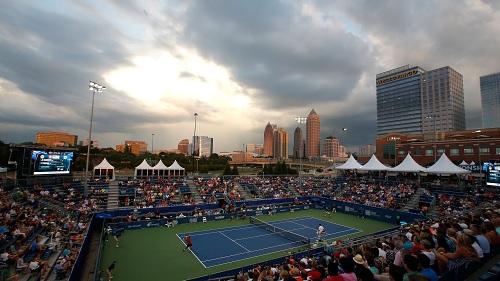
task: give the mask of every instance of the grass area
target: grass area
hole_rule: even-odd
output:
[[[116,248],[113,238],[109,239],[105,244],[101,261],[101,267],[103,271],[113,260],[117,261],[113,280],[123,281],[134,280],[183,280],[221,271],[237,268],[279,257],[288,254],[289,250],[274,253],[249,259],[205,269],[191,252],[182,252],[183,244],[175,234],[181,233],[229,227],[249,224],[248,219],[245,220],[235,220],[213,221],[205,223],[182,224],[173,228],[159,227],[125,231],[120,238],[120,247]],[[342,238],[361,236],[394,227],[390,224],[370,219],[362,219],[354,216],[341,213],[326,215],[324,211],[312,209],[300,211],[276,214],[272,216],[260,216],[259,218],[266,221],[271,221],[306,216],[315,217],[358,229],[362,232],[344,236]]]

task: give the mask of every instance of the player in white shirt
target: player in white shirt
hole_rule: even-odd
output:
[[[325,230],[324,226],[323,226],[320,224],[319,224],[317,232],[318,240],[319,241],[321,241],[323,236],[326,234],[326,230]]]

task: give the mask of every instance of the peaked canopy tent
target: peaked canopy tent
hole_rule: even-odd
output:
[[[169,172],[169,176],[174,176],[172,177],[180,176],[184,176],[185,174],[185,168],[184,168],[178,164],[178,163],[175,159],[174,162],[168,168]]]
[[[465,166],[470,165],[464,160],[458,165],[461,166]]]
[[[93,177],[96,178],[105,179],[109,179],[114,180],[115,178],[114,167],[108,162],[106,158],[104,158],[101,162],[101,163],[94,167],[93,172]]]
[[[387,171],[391,169],[391,168],[386,166],[379,161],[375,155],[376,154],[373,154],[369,161],[358,170],[363,171]]]
[[[142,178],[146,178],[153,175],[153,168],[149,165],[145,159],[141,162],[141,164],[136,167],[134,176],[137,180],[137,178],[141,179]]]
[[[460,167],[456,165],[443,153],[440,158],[436,161],[436,163],[426,169],[427,174],[428,173],[435,174],[464,174],[469,173],[471,172],[467,170]]]
[[[425,172],[426,168],[420,165],[412,158],[410,154],[407,154],[407,155],[403,161],[398,165],[390,170],[390,171],[397,172],[403,172],[414,173]]]
[[[353,156],[352,154],[347,161],[341,165],[340,165],[336,167],[331,167],[335,169],[346,170],[353,170],[360,169],[362,166]]]
[[[152,169],[153,169],[153,175],[156,177],[162,178],[169,175],[169,171],[168,167],[160,160]]]

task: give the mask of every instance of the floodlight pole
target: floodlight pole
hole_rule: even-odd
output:
[[[299,149],[298,148],[299,156],[299,170],[298,172],[299,182],[302,187],[302,179],[301,175],[302,167],[302,158],[305,153],[305,147],[303,147],[303,143],[302,134],[301,132],[301,137]],[[299,125],[304,124],[307,122],[307,117],[295,117],[295,120]],[[302,149],[302,154],[301,151],[301,147]],[[302,131],[302,128],[301,129]]]
[[[84,197],[87,197],[89,192],[88,191],[88,176],[89,164],[90,152],[90,148],[92,144],[92,136],[93,116],[94,106],[95,94],[98,93],[102,93],[106,87],[97,83],[90,81],[89,84],[89,90],[92,91],[92,96],[91,111],[90,122],[88,138],[87,152],[86,159],[85,180],[84,181]]]

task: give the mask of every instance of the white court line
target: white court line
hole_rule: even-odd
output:
[[[238,241],[250,239],[254,238],[268,236],[275,235],[278,233],[273,232],[271,233],[265,234],[253,236],[247,237],[236,239],[234,240]],[[297,229],[292,229],[295,230],[301,230],[305,228],[299,228]]]
[[[249,250],[245,247],[243,246],[239,243],[223,233],[219,231],[218,232],[219,234],[225,237],[234,243],[242,248],[248,252],[250,252],[250,250]]]
[[[360,230],[356,228],[347,226],[340,224],[328,221],[323,219],[319,219],[314,217],[305,217],[298,220],[300,220],[309,219],[322,221],[327,223],[335,225],[344,227],[344,228],[348,227],[346,228],[354,229],[359,232],[360,232]]]
[[[202,265],[206,270],[207,267],[205,265],[199,258],[195,253],[195,252],[190,249],[188,249],[192,251],[191,252],[195,257]],[[183,239],[177,234],[175,235],[180,239],[182,244],[184,244],[185,247],[187,245],[185,244]]]
[[[301,242],[290,242],[288,243],[287,243],[266,247],[251,251],[247,252],[250,253],[257,252],[263,250],[270,249],[283,246],[285,245],[296,244]],[[236,253],[238,254],[234,254],[226,256],[214,258],[206,260],[204,260],[204,262],[216,260],[222,259],[239,255],[246,254],[248,253]],[[266,253],[266,254],[270,254],[273,252],[268,252],[270,253]],[[253,258],[252,256],[251,258]],[[233,262],[232,260],[231,262]]]
[[[263,250],[270,249],[287,245],[301,243],[299,242],[289,242],[291,243],[286,243],[268,247],[266,247],[251,251],[247,252],[250,253],[257,252]],[[231,257],[244,254],[248,254],[246,253],[236,253],[238,254],[234,254],[226,256],[209,259],[203,261],[205,262],[217,260]],[[326,236],[331,236],[329,235],[335,236],[335,235],[349,231],[353,230],[351,229],[347,229],[349,230],[345,230],[329,234]],[[270,253],[265,253],[264,255],[270,254],[273,252],[268,252]],[[273,235],[278,235],[277,233],[273,233]],[[249,257],[251,258],[256,257],[258,256],[252,256],[254,257]],[[222,264],[218,264],[217,266],[221,265]],[[235,260],[235,261],[239,261],[240,260]],[[230,261],[233,262],[235,262],[234,261]],[[285,250],[287,249],[282,249]]]

